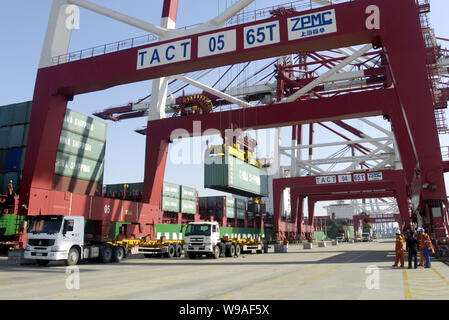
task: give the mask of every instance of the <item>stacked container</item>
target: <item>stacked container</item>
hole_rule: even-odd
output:
[[[13,182],[13,189],[17,194],[20,183],[23,167],[23,161],[27,139],[29,122],[31,111],[31,101],[20,103],[0,107],[0,193],[5,194],[7,190],[7,185],[11,179]]]
[[[231,196],[213,196],[209,197],[199,197],[199,206],[200,212],[207,216],[213,216],[219,218],[223,217],[223,215],[230,219],[245,219],[246,205],[246,201],[242,199],[235,198]]]
[[[167,182],[163,182],[162,199],[162,211],[169,212],[173,212],[177,213],[180,212],[180,185],[175,184]]]
[[[195,214],[197,211],[197,192],[195,188],[188,187],[186,186],[181,186],[181,195],[180,206],[181,210],[180,211],[181,213],[190,214]]]
[[[58,190],[87,194],[100,194],[103,176],[106,134],[107,124],[67,108],[60,139],[55,164],[54,188]],[[13,180],[14,190],[17,194],[20,184],[20,180],[24,166],[32,103],[29,101],[0,107],[0,193],[5,194],[9,181]]]

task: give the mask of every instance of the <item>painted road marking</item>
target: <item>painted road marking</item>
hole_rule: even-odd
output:
[[[436,269],[433,267],[430,269],[408,271],[404,269],[403,272],[404,298],[407,300],[440,298],[449,298],[449,281]],[[427,272],[431,270],[433,272]]]

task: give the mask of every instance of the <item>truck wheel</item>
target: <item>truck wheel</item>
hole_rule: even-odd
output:
[[[41,266],[48,266],[48,265],[50,261],[48,260],[37,260],[38,265]]]
[[[241,252],[241,248],[240,245],[236,244],[238,245],[235,245],[235,257],[238,257],[239,256]]]
[[[118,246],[113,248],[113,253],[111,261],[114,262],[118,263],[123,259],[125,255],[124,250],[122,247]]]
[[[214,259],[218,259],[220,256],[220,250],[218,246],[214,246],[213,251],[213,257]]]
[[[112,259],[113,255],[113,252],[112,247],[107,245],[103,248],[101,256],[101,262],[104,263],[110,263]]]
[[[176,244],[175,249],[175,257],[181,257],[182,253],[182,248],[180,244]]]
[[[168,247],[167,253],[166,257],[171,258],[173,258],[174,257],[176,252],[175,250],[175,246],[171,244],[169,244]]]
[[[234,257],[235,253],[235,246],[233,243],[229,248],[229,255],[230,257]]]
[[[188,257],[191,259],[195,259],[196,257],[196,253],[192,252],[188,252]]]
[[[79,249],[73,248],[72,247],[69,251],[67,260],[65,260],[65,265],[68,266],[75,265],[79,262],[80,256],[80,254],[78,250]]]

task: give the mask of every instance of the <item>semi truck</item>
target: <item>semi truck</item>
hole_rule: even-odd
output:
[[[103,241],[89,240],[85,232],[85,221],[83,216],[45,215],[31,217],[27,231],[28,237],[24,255],[25,259],[36,260],[39,265],[43,266],[47,266],[50,261],[64,261],[66,265],[76,265],[78,262],[88,260],[95,260],[105,263],[114,262],[118,263],[129,255],[134,254],[143,254],[146,258],[158,254],[169,258],[182,256],[183,241],[179,240],[167,240],[163,237],[158,240],[136,239],[104,239]]]
[[[268,244],[266,241],[262,241],[260,237],[253,239],[251,237],[247,239],[234,238],[230,238],[227,236],[220,237],[220,225],[216,222],[191,222],[186,226],[185,236],[184,251],[186,256],[192,259],[205,255],[211,258],[217,259],[220,257],[238,257],[240,253],[251,252],[255,250],[257,254],[268,253]]]

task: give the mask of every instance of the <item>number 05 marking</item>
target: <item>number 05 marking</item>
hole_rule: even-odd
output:
[[[203,57],[235,51],[236,49],[236,29],[200,36],[198,39],[198,56],[199,58]]]

